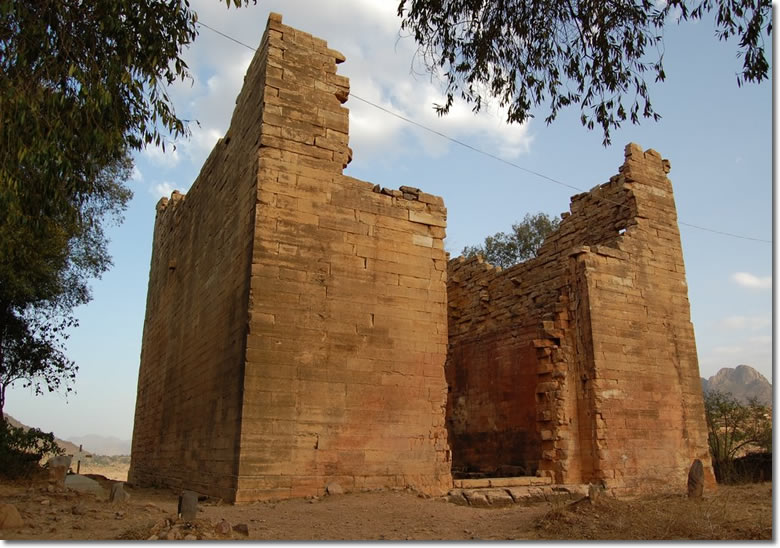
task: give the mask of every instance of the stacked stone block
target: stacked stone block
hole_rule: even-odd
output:
[[[547,238],[536,258],[503,271],[476,258],[451,260],[448,280],[450,349],[446,363],[449,386],[448,417],[454,472],[500,473],[500,466],[519,467],[562,483],[599,482],[618,493],[683,484],[692,459],[702,458],[710,485],[714,482],[708,453],[699,374],[672,189],[666,175],[670,165],[656,153],[630,144],[626,149],[626,160],[618,175],[588,192],[572,197],[571,211],[562,215],[561,227]],[[488,439],[481,449],[474,449],[474,436]],[[506,439],[531,440],[507,448]]]
[[[348,80],[337,74],[336,64],[345,58],[320,39],[282,24],[279,16],[272,13],[260,48],[248,71],[229,130],[213,153],[185,200],[175,195],[177,206],[162,203],[156,224],[130,478],[134,483],[185,486],[235,502],[323,494],[326,485],[336,480],[345,490],[410,486],[435,495],[451,488],[450,461],[444,418],[447,391],[443,365],[446,355],[446,257],[443,247],[447,215],[441,199],[409,186],[388,190],[341,174],[352,155],[348,145]],[[179,285],[170,286],[171,271],[183,277]],[[223,466],[211,467],[216,454]]]

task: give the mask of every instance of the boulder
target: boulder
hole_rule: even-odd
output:
[[[344,494],[344,490],[340,484],[336,482],[330,482],[325,488],[325,490],[328,495],[335,495]]]
[[[216,533],[223,536],[231,534],[232,529],[231,524],[227,521],[223,519],[223,520],[216,524],[215,529]]]
[[[234,531],[245,536],[249,536],[249,529],[247,524],[243,523],[240,523],[233,526],[233,531]]]
[[[0,529],[20,528],[24,526],[24,523],[19,512],[13,504],[0,504]]]

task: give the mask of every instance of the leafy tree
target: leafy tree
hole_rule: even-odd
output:
[[[729,393],[725,394],[717,391],[709,391],[704,394],[705,411],[708,429],[708,442],[715,469],[719,480],[729,480],[733,478],[734,461],[742,453],[750,449],[766,452],[772,452],[772,432],[771,411],[767,406],[759,404],[755,399],[749,400],[747,404],[743,404]]]
[[[64,355],[64,344],[69,329],[77,325],[73,312],[77,306],[87,303],[91,297],[87,280],[101,275],[112,265],[103,228],[108,224],[119,223],[131,194],[124,184],[129,176],[132,164],[128,156],[99,173],[94,183],[102,193],[87,196],[80,206],[80,219],[72,216],[41,217],[37,223],[25,222],[21,216],[0,217],[0,413],[4,408],[7,388],[18,381],[40,393],[64,388],[69,392],[78,367]]]
[[[505,268],[535,257],[546,236],[559,227],[559,220],[541,212],[533,215],[527,213],[521,222],[513,224],[511,233],[500,232],[486,238],[483,244],[474,246],[467,246],[462,250],[462,255],[469,257],[480,255],[491,264]]]
[[[440,115],[448,112],[457,93],[478,111],[489,97],[496,97],[501,107],[508,107],[508,122],[520,123],[533,116],[531,109],[546,103],[550,111],[544,121],[551,124],[562,107],[578,104],[581,110],[581,123],[589,129],[601,126],[606,146],[610,141],[610,131],[628,119],[635,124],[643,117],[657,120],[659,116],[652,107],[645,79],[647,74],[659,82],[666,78],[663,66],[663,29],[674,13],[680,13],[680,21],[701,19],[707,13],[716,11],[715,34],[721,40],[737,37],[744,70],[737,76],[737,84],[759,82],[769,76],[762,33],[772,33],[771,0],[618,0],[607,2],[600,0],[504,0],[400,0],[397,13],[402,19],[402,29],[409,31],[419,45],[418,51],[431,73],[442,72],[446,86],[446,102],[435,107]]]
[[[0,410],[4,407],[6,388],[19,380],[37,391],[68,388],[78,368],[63,355],[67,329],[75,325],[74,308],[91,300],[87,281],[105,272],[111,264],[102,223],[120,219],[131,194],[124,184],[132,166],[130,154],[151,143],[165,147],[166,139],[189,135],[187,121],[176,116],[167,87],[190,76],[181,53],[197,37],[197,18],[186,0],[94,0],[87,2],[64,0],[0,0]],[[224,0],[228,6],[248,4],[248,0]]]

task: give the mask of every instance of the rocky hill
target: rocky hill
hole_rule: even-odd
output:
[[[725,393],[731,393],[738,401],[746,402],[752,397],[756,398],[763,405],[772,405],[772,385],[763,375],[753,368],[747,365],[739,365],[735,368],[723,368],[715,375],[707,379],[701,378],[703,392],[714,391]]]

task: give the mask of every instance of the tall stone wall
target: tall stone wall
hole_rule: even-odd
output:
[[[262,87],[245,89],[239,98],[229,131],[216,145],[186,197],[175,191],[170,199],[162,198],[157,206],[138,385],[129,481],[142,485],[183,486],[229,500],[235,496],[240,435],[249,290],[257,180],[256,142],[261,134],[258,105],[262,104]],[[248,71],[252,77],[263,78],[262,66],[255,61]]]
[[[709,458],[698,367],[672,189],[666,174],[669,164],[654,151],[628,145],[622,172],[605,184],[572,198],[571,212],[563,214],[560,228],[546,239],[536,258],[503,271],[474,258],[450,260],[448,281],[450,349],[446,372],[450,387],[447,417],[453,453],[453,472],[501,473],[501,467],[548,475],[562,483],[601,481],[610,489],[629,491],[656,485],[683,484],[692,458],[704,460],[710,483],[714,481]]]
[[[282,24],[279,16],[272,13],[259,50],[248,71],[229,131],[216,147],[185,200],[177,195],[159,208],[151,270],[131,468],[131,482],[185,486],[236,501],[322,494],[328,482],[337,481],[345,489],[408,486],[439,495],[451,487],[450,457],[444,420],[446,400],[446,255],[442,248],[447,216],[442,199],[407,186],[391,191],[341,174],[351,155],[348,145],[348,80],[336,73],[336,63],[345,59],[322,40]]]
[[[404,186],[402,191],[383,191],[372,184],[341,175],[351,153],[348,147],[348,110],[340,105],[348,98],[348,80],[336,74],[336,63],[344,59],[323,41],[284,25],[274,17],[269,21],[266,82],[252,267],[238,500],[319,493],[329,481],[337,481],[346,489],[412,485],[430,492],[444,492],[451,484],[444,414],[446,391],[443,366],[446,355],[446,258],[443,247],[446,212],[441,199]]]

